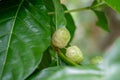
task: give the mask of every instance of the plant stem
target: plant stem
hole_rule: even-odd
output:
[[[68,13],[81,11],[86,10],[92,9],[100,6],[106,3],[104,1],[102,2],[90,7],[80,8],[69,10],[64,11],[64,13]],[[55,12],[48,12],[48,16],[49,15],[55,14]]]
[[[59,55],[57,55],[57,66],[60,66],[59,59]]]
[[[89,10],[90,8],[91,7],[86,7],[84,8],[80,8],[69,10],[64,11],[64,13],[68,13],[80,11],[85,10]],[[49,15],[55,14],[55,12],[48,12],[48,16]]]
[[[90,8],[91,7],[86,7],[84,8],[79,8],[71,10],[68,10],[63,13],[66,13],[77,12],[78,11],[89,10]]]
[[[100,6],[106,3],[104,2],[102,2],[93,6],[91,6],[92,9]]]
[[[64,55],[60,50],[61,49],[57,49],[58,54],[60,58],[66,62],[68,64],[74,66],[80,66],[69,59],[65,56]]]

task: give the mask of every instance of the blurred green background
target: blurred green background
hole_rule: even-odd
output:
[[[75,35],[71,43],[71,45],[75,45],[79,46],[82,51],[83,52],[85,57],[86,57],[84,61],[87,63],[90,63],[90,61],[93,57],[98,56],[102,56],[106,51],[113,43],[119,36],[120,34],[119,35],[120,27],[119,29],[120,25],[117,23],[120,23],[120,15],[113,10],[107,6],[104,10],[105,15],[106,13],[107,18],[109,25],[108,23],[110,30],[110,32],[108,32],[100,28],[100,26],[96,25],[97,19],[98,21],[96,14],[91,10],[86,10],[75,12],[71,12],[71,14],[74,20],[76,26],[76,30]],[[82,8],[90,6],[94,0],[62,0],[61,2],[67,6],[68,10],[70,10],[78,8]],[[115,23],[113,23],[112,19],[116,21],[117,24],[115,26]],[[114,26],[112,25],[114,24]],[[116,28],[117,27],[119,28]]]

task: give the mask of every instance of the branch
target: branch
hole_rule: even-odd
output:
[[[91,9],[89,8],[91,7],[86,7],[84,8],[80,8],[69,10],[64,11],[64,13],[68,13],[80,11],[87,10]],[[49,15],[55,14],[55,12],[48,12],[48,16]]]

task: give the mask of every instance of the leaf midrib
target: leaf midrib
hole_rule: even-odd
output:
[[[4,63],[2,67],[3,68],[2,71],[1,76],[1,80],[2,80],[2,76],[4,71],[5,64],[7,60],[7,55],[9,48],[12,36],[12,33],[15,25],[16,19],[18,15],[18,13],[21,7],[23,2],[25,1],[23,0],[21,0],[21,1],[15,14],[14,19],[11,30],[8,42],[5,54],[6,54]]]

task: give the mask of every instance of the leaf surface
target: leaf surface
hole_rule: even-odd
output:
[[[27,77],[33,72],[40,62],[44,51],[45,51],[50,44],[50,35],[51,35],[50,31],[49,18],[47,14],[46,9],[43,3],[42,4],[42,0],[28,0],[30,1],[24,0],[3,0],[0,5],[0,80],[23,80]]]
[[[120,0],[104,0],[107,4],[109,6],[115,10],[120,13]]]
[[[105,56],[104,59],[104,66],[106,73],[105,78],[106,76],[106,80],[120,80],[120,75],[119,77],[120,71],[120,38],[118,38],[108,51],[107,51]]]
[[[106,17],[104,13],[104,12],[97,11],[93,11],[96,13],[98,19],[97,24],[97,25],[106,31],[110,31],[108,26],[108,22]]]
[[[101,70],[95,67],[88,66],[88,67],[83,66],[81,67],[75,67],[77,68],[73,67],[53,67],[45,69],[38,73],[39,74],[35,76],[28,80],[102,80],[102,74]]]
[[[64,15],[64,11],[62,5],[60,4],[60,0],[53,0],[54,7],[55,11],[54,16],[55,14],[54,22],[57,30],[58,29],[64,27],[66,27],[66,23],[67,25],[66,20]]]

